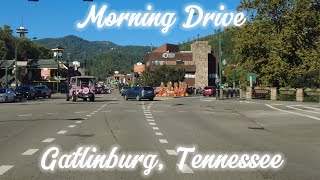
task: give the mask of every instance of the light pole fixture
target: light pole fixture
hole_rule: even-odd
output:
[[[60,46],[58,44],[55,48],[51,49],[54,53],[54,57],[56,57],[58,67],[57,72],[57,94],[59,91],[59,86],[61,86],[60,79],[61,81],[60,72],[60,58],[58,57],[62,57],[62,51],[65,49]]]
[[[15,52],[15,66],[14,64],[15,68],[14,66],[15,76],[15,87],[16,89],[18,85],[17,76],[18,72],[17,70],[17,66],[18,52],[18,48],[22,41],[25,36],[26,33],[27,35],[28,31],[27,29],[26,29],[23,26],[19,27],[17,30],[16,28],[18,35],[19,33],[19,41],[20,42],[16,43]]]
[[[222,57],[221,42],[221,29],[219,29],[219,89],[221,89],[222,85]]]
[[[26,35],[28,33],[28,29],[24,29],[26,28],[22,26],[20,27],[17,29],[16,29],[18,34],[20,34],[20,38],[23,37],[25,37],[25,33]]]

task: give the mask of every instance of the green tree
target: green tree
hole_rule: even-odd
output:
[[[311,85],[307,83],[315,79],[313,86],[320,86],[319,77],[314,73],[316,69],[319,69],[319,59],[320,15],[319,2],[312,0],[269,0],[265,1],[255,0],[242,0],[238,9],[249,13],[250,20],[245,25],[237,31],[234,39],[235,43],[235,50],[236,54],[242,55],[241,64],[254,68],[248,69],[256,73],[263,85],[282,86],[288,86],[301,87]],[[301,78],[301,82],[296,80]]]

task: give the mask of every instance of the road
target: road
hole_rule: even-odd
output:
[[[132,100],[126,101],[115,91],[113,94],[99,95],[94,102],[66,102],[61,95],[56,95],[51,99],[43,99],[18,103],[0,104],[0,179],[112,179],[181,179],[185,180],[194,179],[253,179],[288,179],[293,180],[320,179],[320,105],[290,102],[252,101],[228,100],[218,101],[211,97],[165,98],[158,98],[154,101],[138,101]],[[149,176],[144,176],[142,166],[130,171],[122,169],[96,170],[65,170],[57,169],[53,172],[42,170],[40,162],[47,149],[55,146],[59,147],[62,152],[74,152],[78,146],[95,146],[102,152],[109,152],[112,147],[119,147],[119,151],[123,153],[146,153],[157,153],[165,168],[160,171],[154,170]],[[282,169],[275,170],[200,170],[191,167],[190,163],[186,163],[181,171],[177,165],[181,158],[181,153],[176,152],[178,147],[193,147],[194,145],[200,153],[210,154],[215,153],[280,153],[285,157],[286,161]]]

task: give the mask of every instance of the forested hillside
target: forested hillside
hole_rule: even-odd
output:
[[[115,71],[116,70],[121,71],[124,73],[130,73],[133,68],[133,64],[138,62],[142,62],[144,58],[150,50],[150,47],[144,46],[122,46],[106,41],[95,41],[91,42],[80,38],[76,36],[71,35],[61,38],[51,38],[43,39],[35,41],[35,42],[44,46],[47,48],[52,48],[59,45],[65,48],[63,56],[64,59],[70,59],[70,61],[76,60],[80,61],[83,65],[86,61],[86,66],[90,71],[91,74],[99,77],[103,77],[110,76],[109,70]]]

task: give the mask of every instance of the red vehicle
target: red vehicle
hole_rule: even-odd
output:
[[[207,96],[208,94],[210,96],[214,96],[216,91],[216,87],[214,86],[206,86],[203,90],[202,92],[203,96]]]

